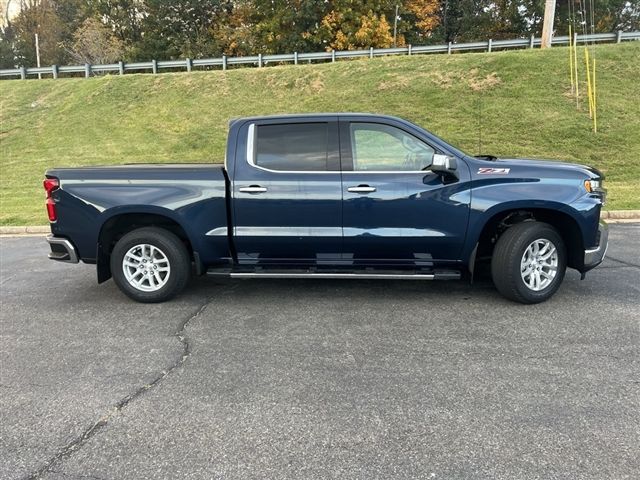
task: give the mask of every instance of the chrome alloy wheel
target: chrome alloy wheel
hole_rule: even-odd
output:
[[[526,248],[521,260],[521,277],[527,287],[531,290],[536,291],[540,291],[548,287],[556,276],[558,269],[558,254],[556,246],[548,239],[541,238],[535,240]]]
[[[139,290],[146,292],[154,292],[160,290],[167,282],[171,273],[169,261],[167,257],[161,249],[149,244],[138,244],[127,251],[123,258],[122,267],[126,279],[131,286]]]

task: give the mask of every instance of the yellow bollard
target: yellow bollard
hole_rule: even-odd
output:
[[[574,31],[573,42],[574,68],[575,88],[576,102],[576,106],[579,110],[579,83],[578,72],[577,49],[577,37]]]
[[[569,60],[570,76],[571,88],[571,92],[573,95],[575,91],[574,82],[574,72],[573,61],[572,38],[572,29],[570,24],[569,27]]]
[[[597,133],[597,114],[596,91],[596,61],[594,56],[593,61],[593,72],[592,91],[593,115],[594,133]]]
[[[589,114],[590,118],[593,118],[592,90],[591,80],[590,65],[588,49],[585,46],[585,62],[586,66],[587,84],[587,92],[589,108]]]

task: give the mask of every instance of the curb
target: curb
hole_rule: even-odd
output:
[[[640,221],[640,210],[619,210],[615,211],[601,211],[601,218],[607,220],[605,219],[620,220],[635,220]]]
[[[19,235],[42,234],[47,234],[51,233],[50,226],[0,226],[0,235]]]
[[[640,222],[640,210],[619,210],[617,211],[601,211],[601,218],[610,221],[610,223],[625,223]],[[51,231],[49,226],[0,226],[0,235],[32,235],[49,234]]]

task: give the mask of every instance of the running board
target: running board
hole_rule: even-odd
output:
[[[371,279],[375,280],[379,279],[384,280],[457,280],[461,278],[460,272],[456,271],[443,270],[430,273],[415,273],[411,272],[401,273],[400,272],[388,273],[383,272],[375,273],[368,271],[360,273],[358,272],[317,272],[315,271],[303,272],[295,270],[290,272],[286,272],[280,271],[276,272],[266,270],[258,272],[240,271],[226,271],[211,269],[206,272],[208,276],[239,278],[263,278],[300,279],[309,278],[332,279]]]

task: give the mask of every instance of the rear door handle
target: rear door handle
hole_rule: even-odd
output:
[[[356,186],[348,187],[347,191],[354,193],[371,193],[376,191],[376,188],[368,185],[360,185]]]
[[[262,193],[267,192],[267,188],[257,185],[250,185],[252,186],[241,187],[239,188],[239,192],[246,193],[253,193],[251,194],[258,193]]]

